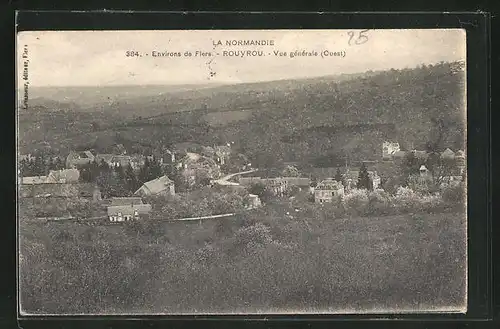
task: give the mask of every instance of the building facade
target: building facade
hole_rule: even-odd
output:
[[[382,147],[382,158],[385,160],[390,160],[392,159],[392,155],[397,152],[400,151],[400,147],[399,143],[395,142],[384,141]]]
[[[344,187],[341,182],[337,182],[336,180],[332,179],[327,179],[322,181],[315,187],[314,192],[314,199],[315,203],[323,203],[332,202],[336,198],[342,197],[344,194]]]

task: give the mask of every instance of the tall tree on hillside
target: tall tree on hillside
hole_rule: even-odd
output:
[[[357,188],[360,189],[366,189],[371,190],[373,189],[373,185],[365,164],[363,163],[361,166],[358,176]]]
[[[152,180],[162,176],[162,169],[160,164],[156,157],[153,157],[152,161],[150,162],[149,179],[147,180]]]
[[[129,165],[125,167],[124,174],[126,184],[126,188],[132,193],[133,193],[139,188],[138,183],[138,181],[133,169],[130,165]]]
[[[48,172],[52,170],[57,170],[57,167],[56,169],[54,161],[52,157],[49,157],[47,161],[47,166],[46,164],[47,172]]]
[[[64,163],[60,157],[58,156],[55,161],[55,166],[56,170],[60,170],[64,169],[65,166]]]
[[[98,185],[99,186],[104,197],[119,197],[131,195],[130,194],[126,187],[125,181],[119,179],[118,174],[114,173],[112,169],[106,170],[101,170],[96,180]]]
[[[403,186],[407,186],[408,184],[408,178],[412,175],[417,174],[419,169],[420,164],[419,161],[412,152],[407,152],[400,165],[400,172],[399,174],[400,178],[400,182]]]

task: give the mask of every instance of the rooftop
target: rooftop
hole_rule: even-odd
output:
[[[142,198],[140,197],[113,197],[111,200],[111,206],[118,206],[129,205],[135,204],[133,205],[143,204]]]
[[[158,193],[165,190],[166,188],[167,187],[174,183],[173,182],[168,176],[165,175],[144,183],[143,185],[153,194]]]

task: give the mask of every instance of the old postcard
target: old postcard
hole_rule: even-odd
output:
[[[466,126],[465,31],[458,29],[402,30],[257,30],[151,31],[54,31],[20,32],[17,37],[19,298],[21,315],[316,314],[448,312],[465,313],[467,308]]]

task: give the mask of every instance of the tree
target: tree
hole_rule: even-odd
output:
[[[45,175],[46,167],[45,160],[43,154],[40,155],[35,157],[33,170],[33,174],[36,176],[40,176]]]
[[[64,163],[60,157],[57,157],[55,162],[55,166],[56,170],[61,170],[65,168]]]
[[[429,171],[432,177],[433,185],[437,187],[441,185],[445,177],[453,175],[453,171],[457,169],[455,161],[452,159],[444,159],[440,157],[439,153],[436,152],[429,155],[425,165]]]
[[[256,184],[252,184],[248,190],[249,193],[257,195],[263,202],[267,202],[271,198],[273,194],[272,193],[266,185],[262,183],[254,183]]]
[[[131,193],[126,189],[125,181],[121,180],[110,170],[102,170],[97,179],[97,185],[101,188],[102,194],[106,197],[116,197],[127,196]]]
[[[133,193],[139,188],[137,178],[131,166],[129,165],[128,164],[125,168],[124,173],[124,177],[127,190]]]
[[[94,160],[93,162],[89,164],[83,165],[80,167],[80,181],[85,182],[95,182],[99,174],[99,167],[96,161]]]
[[[357,188],[360,189],[365,189],[372,190],[373,188],[373,184],[370,177],[366,167],[364,163],[363,163],[360,169],[358,177]]]
[[[145,160],[144,164],[140,169],[138,176],[138,184],[141,185],[150,180],[149,178],[150,176],[150,161],[148,157],[146,157]]]
[[[151,180],[155,179],[161,176],[162,176],[162,169],[160,164],[158,160],[154,157],[153,158],[150,162],[149,166],[148,181]]]
[[[417,174],[419,169],[420,164],[418,160],[412,152],[407,152],[407,153],[404,158],[400,165],[400,181],[404,187],[408,184],[408,178],[412,175]]]
[[[299,177],[300,175],[300,174],[297,168],[289,165],[282,171],[282,176],[285,177]]]

